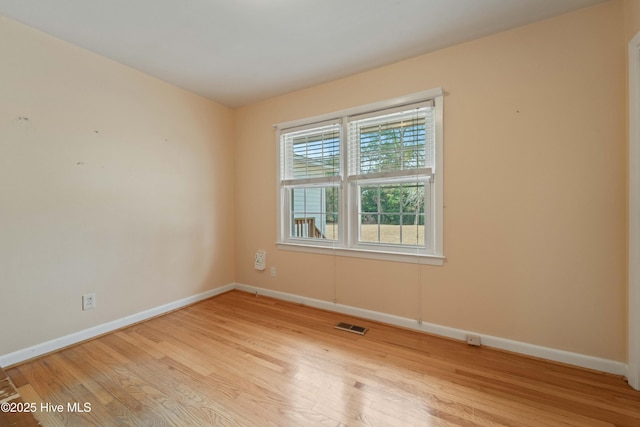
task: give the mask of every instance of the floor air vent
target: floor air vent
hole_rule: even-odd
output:
[[[353,325],[348,323],[340,322],[334,327],[337,329],[346,331],[362,335],[364,335],[367,331],[369,329],[361,326]]]

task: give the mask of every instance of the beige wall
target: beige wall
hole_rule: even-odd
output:
[[[0,355],[37,344],[233,282],[233,175],[232,110],[6,19],[0,17],[0,326]],[[97,309],[81,312],[81,294],[96,292]]]
[[[239,109],[235,112],[236,255],[236,282],[327,300],[335,296],[340,303],[448,326],[530,343],[620,361],[626,360],[626,89],[625,2],[613,1],[561,17],[492,36]],[[445,266],[436,267],[279,251],[275,248],[276,142],[272,124],[334,111],[436,87],[445,88]],[[277,267],[277,278],[252,270],[253,253],[260,248],[268,251],[268,265]]]

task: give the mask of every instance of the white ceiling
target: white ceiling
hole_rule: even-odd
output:
[[[602,2],[604,0],[0,0],[0,14],[231,107],[237,107],[276,95],[343,77],[428,52]]]

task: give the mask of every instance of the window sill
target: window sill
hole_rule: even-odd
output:
[[[329,255],[389,261],[428,265],[442,266],[446,260],[444,256],[420,254],[401,253],[376,250],[369,250],[357,248],[336,248],[325,246],[306,245],[299,243],[291,243],[277,242],[276,247],[281,250],[293,251]]]

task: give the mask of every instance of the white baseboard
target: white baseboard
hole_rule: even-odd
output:
[[[536,357],[617,375],[627,375],[627,365],[622,362],[575,353],[482,334],[472,331],[463,330],[425,322],[420,322],[416,320],[335,303],[256,287],[243,284],[235,284],[235,289],[261,295],[353,316],[367,319],[454,339],[465,341],[467,334],[479,335],[483,345],[520,354]]]
[[[618,375],[627,375],[627,367],[625,363],[506,339],[439,325],[355,307],[242,284],[234,283],[147,310],[30,347],[0,356],[0,367],[10,366],[122,328],[212,297],[235,289],[335,312],[376,321],[441,336],[464,341],[467,334],[480,335],[483,345],[513,352]]]
[[[234,289],[234,285],[230,284],[221,287],[159,306],[112,321],[55,339],[4,355],[0,355],[0,367],[4,367],[14,365],[25,361],[69,346],[122,328],[169,312]]]

